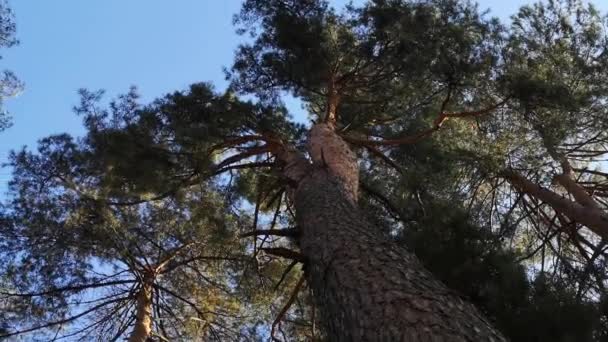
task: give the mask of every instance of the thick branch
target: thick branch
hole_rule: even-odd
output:
[[[403,214],[400,209],[395,206],[392,201],[375,189],[361,181],[360,186],[363,191],[376,198],[388,211],[392,213],[394,218],[398,220],[405,221]]]
[[[355,140],[356,141],[350,141],[352,144],[359,145],[363,147],[368,150],[371,154],[379,158],[394,169],[396,171],[400,174],[404,174],[402,169],[396,162],[386,155],[376,147],[371,145],[359,142]],[[344,139],[348,141],[348,137],[344,137]]]
[[[262,248],[262,250],[268,254],[277,256],[293,260],[296,260],[302,262],[305,260],[303,255],[299,253],[289,249],[281,247],[277,247],[275,248]]]
[[[220,170],[225,167],[242,160],[253,156],[273,151],[272,150],[272,146],[267,144],[267,145],[258,146],[249,148],[243,152],[232,156],[227,158],[217,165],[217,169]]]
[[[576,202],[570,200],[536,184],[530,181],[515,171],[509,169],[502,171],[500,175],[506,179],[516,188],[520,191],[536,198],[550,205],[555,211],[564,215],[575,221],[584,225],[598,235],[604,238],[608,238],[608,215],[601,211],[590,207],[586,207]]]
[[[506,99],[487,108],[474,111],[467,111],[450,113],[442,111],[437,118],[433,121],[433,125],[431,128],[409,136],[400,137],[392,139],[373,140],[365,139],[361,139],[345,136],[342,138],[351,143],[366,146],[395,146],[415,143],[429,136],[440,129],[444,122],[451,118],[475,117],[484,115],[489,113],[506,103]]]
[[[538,130],[541,136],[543,143],[549,154],[554,160],[560,163],[562,169],[562,173],[554,176],[554,181],[563,186],[568,193],[570,193],[579,204],[586,207],[590,207],[597,210],[600,210],[599,206],[589,194],[574,178],[574,170],[567,156],[557,150],[551,139],[548,138],[544,128],[540,127]]]
[[[580,169],[582,168],[574,168],[573,170],[577,172],[583,173],[587,173],[604,177],[608,178],[608,173],[603,172],[596,170],[590,170],[586,168]]]
[[[274,163],[266,162],[249,162],[251,163],[246,163],[227,166],[220,169],[215,170],[212,175],[218,175],[225,172],[233,170],[244,169],[254,168],[271,167],[275,165]]]
[[[565,188],[567,192],[571,194],[577,202],[583,206],[592,208],[596,210],[601,210],[599,206],[596,202],[582,186],[575,181],[572,177],[572,173],[555,175],[554,179],[561,185]]]

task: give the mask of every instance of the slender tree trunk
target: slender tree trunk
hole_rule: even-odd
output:
[[[574,170],[566,154],[558,152],[556,148],[546,136],[542,130],[539,131],[543,139],[544,144],[550,156],[556,161],[560,163],[562,169],[562,173],[555,176],[554,180],[558,183],[563,186],[565,190],[573,196],[576,202],[585,207],[589,207],[594,209],[601,210],[598,205],[589,193],[579,184],[575,181],[574,174]]]
[[[328,134],[324,127],[312,127],[311,140],[329,138],[324,141],[310,141],[309,147],[313,165],[306,166],[301,158],[299,165],[301,169],[307,168],[306,176],[300,179],[293,196],[297,222],[300,229],[300,249],[306,260],[305,272],[321,316],[319,321],[325,323],[328,341],[505,341],[504,337],[491,326],[471,304],[465,302],[436,279],[423,267],[414,255],[385,238],[380,230],[369,222],[356,204],[357,186],[348,182],[358,181],[358,175],[346,174],[354,169],[357,173],[356,161],[348,147],[336,134]],[[293,164],[289,172],[293,173],[297,165]]]
[[[576,202],[585,207],[593,208],[592,209],[601,211],[601,208],[588,192],[579,184],[574,180],[572,172],[556,175],[554,178],[559,184],[563,186],[565,190],[573,196]]]
[[[142,286],[137,295],[136,312],[136,318],[133,330],[129,338],[129,342],[146,342],[151,335],[152,327],[152,304],[153,282],[153,277],[146,275],[144,277]]]
[[[518,173],[512,170],[503,170],[501,173],[502,177],[506,178],[513,186],[523,193],[534,197],[548,204],[557,212],[564,215],[570,219],[584,225],[598,235],[604,238],[608,238],[608,215],[601,210],[591,206],[584,206],[563,196],[557,194],[530,181]]]
[[[519,189],[531,195],[536,193],[544,198],[540,199],[548,203],[557,211],[573,220],[583,224],[602,237],[608,236],[608,217],[602,210],[596,201],[592,197],[575,179],[574,174],[574,170],[566,154],[559,152],[553,141],[549,138],[543,127],[539,127],[538,131],[542,138],[544,146],[549,154],[555,161],[560,163],[563,173],[555,175],[553,180],[560,185],[574,198],[574,202],[564,198],[558,200],[557,195],[550,191],[542,188],[536,189],[529,181],[519,174],[512,170],[507,170],[503,172],[508,180]]]

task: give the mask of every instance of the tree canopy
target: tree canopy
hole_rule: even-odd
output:
[[[608,337],[608,312],[606,305],[608,214],[607,143],[608,17],[581,0],[549,0],[522,7],[506,24],[481,12],[474,2],[458,0],[375,0],[337,10],[324,0],[246,0],[235,19],[238,32],[252,38],[237,49],[233,65],[225,71],[231,86],[221,91],[203,82],[143,104],[134,89],[103,106],[101,92],[82,90],[76,110],[87,131],[81,138],[63,134],[40,139],[37,152],[23,150],[11,153],[10,198],[4,203],[0,233],[0,304],[4,309],[1,337],[26,336],[47,340],[91,338],[98,340],[297,340],[384,339],[422,340],[605,341]],[[309,112],[309,123],[294,120],[281,100],[286,94],[299,98]]]

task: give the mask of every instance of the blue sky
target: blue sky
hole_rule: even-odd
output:
[[[69,132],[77,135],[82,132],[79,120],[70,109],[78,100],[76,93],[77,88],[105,89],[109,97],[127,91],[130,85],[137,85],[145,101],[174,90],[183,89],[193,82],[211,81],[221,89],[226,85],[221,67],[230,65],[234,51],[241,38],[236,35],[231,23],[233,14],[239,10],[241,0],[52,0],[11,0],[11,5],[17,17],[19,46],[4,52],[0,67],[13,70],[27,84],[23,95],[7,101],[7,107],[14,116],[14,126],[7,131],[0,133],[0,161],[5,162],[8,151],[27,145],[33,148],[38,139],[53,133]],[[481,8],[491,8],[491,14],[505,19],[529,0],[479,0]],[[1,170],[0,175],[0,191],[4,191],[9,170]],[[342,6],[348,0],[333,0],[335,6]]]

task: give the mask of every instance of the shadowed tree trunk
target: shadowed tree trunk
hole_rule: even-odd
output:
[[[301,231],[299,240],[301,251],[305,258],[307,280],[312,290],[330,341],[505,341],[504,337],[490,325],[472,305],[465,302],[430,274],[410,252],[388,240],[379,229],[370,223],[358,207],[356,202],[358,175],[356,160],[346,143],[334,133],[330,125],[314,126],[310,133],[309,150],[313,164],[309,164],[301,158],[290,158],[300,161],[286,166],[286,175],[306,175],[293,181],[298,181],[293,197],[298,225]]]
[[[153,284],[154,276],[151,274],[145,274],[142,283],[141,287],[137,294],[136,314],[136,318],[133,330],[129,338],[129,342],[146,342],[151,335],[152,327],[152,302]]]

